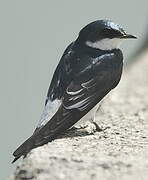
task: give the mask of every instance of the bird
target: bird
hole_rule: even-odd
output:
[[[72,127],[79,121],[83,119],[88,119],[96,125],[95,120],[95,113],[99,104],[104,97],[113,89],[117,86],[121,78],[123,66],[123,54],[119,47],[123,40],[131,38],[135,39],[136,36],[129,34],[119,25],[110,20],[97,20],[90,23],[81,29],[76,40],[71,43],[66,49],[63,54],[56,68],[51,81],[47,95],[43,112],[35,130],[30,138],[29,138],[21,145],[15,150],[13,154],[14,158],[13,163],[22,156],[26,157],[27,154],[33,149],[48,143],[55,139],[59,135]]]

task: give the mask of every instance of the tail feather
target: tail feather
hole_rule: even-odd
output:
[[[21,157],[22,156],[17,156],[17,158],[16,156],[12,162],[12,164]]]
[[[30,150],[34,148],[34,136],[32,136],[29,138],[21,145],[14,151],[13,156],[15,157],[13,161],[11,162],[13,163],[22,156],[26,156],[26,155]]]
[[[60,111],[59,109],[58,111],[46,125],[39,129],[36,129],[36,130],[31,137],[27,139],[24,143],[17,148],[15,152],[14,150],[13,156],[15,157],[13,161],[11,162],[13,163],[22,156],[26,156],[31,150],[35,148],[43,145],[51,141],[57,137],[60,133],[65,131],[67,129],[71,127],[78,119],[78,116],[74,122],[73,118],[73,114],[61,107]],[[65,114],[65,110],[66,112]],[[69,119],[70,117],[70,121]]]

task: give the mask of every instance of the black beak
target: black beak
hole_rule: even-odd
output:
[[[129,34],[123,34],[125,35],[121,36],[121,39],[129,39],[127,38],[137,39],[137,37],[133,35]]]

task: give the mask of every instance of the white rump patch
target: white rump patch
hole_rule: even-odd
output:
[[[94,42],[88,41],[86,41],[86,45],[93,48],[104,50],[110,50],[119,48],[119,47],[121,43],[121,41],[122,43],[124,39],[116,38],[111,38],[113,39],[107,38]]]
[[[61,104],[61,100],[57,100],[51,101],[49,99],[44,109],[40,119],[38,123],[37,128],[38,128],[45,125],[54,115],[58,110]]]

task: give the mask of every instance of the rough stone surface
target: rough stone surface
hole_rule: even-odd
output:
[[[80,131],[71,131],[48,144],[30,151],[32,152],[17,166],[13,175],[8,180],[73,180],[77,179],[82,180],[128,180],[148,180],[148,53],[144,53],[140,58],[123,76],[119,86],[107,97],[98,113],[98,123],[101,127],[106,128],[104,131],[95,133],[94,135],[88,135],[84,132]]]

